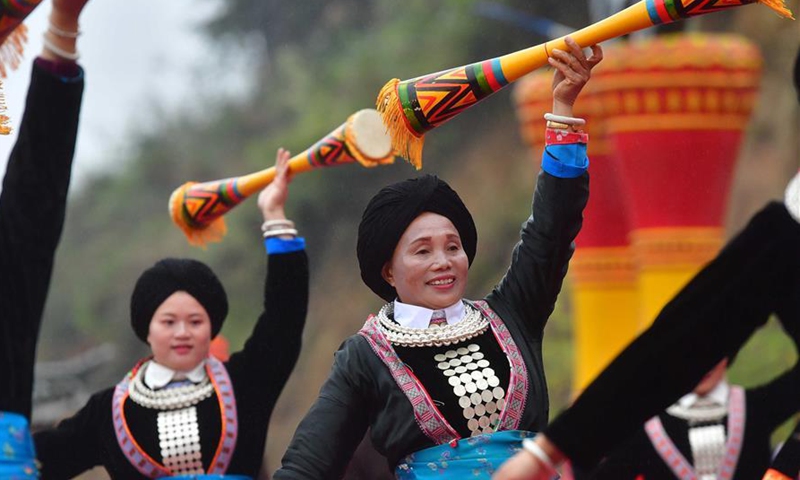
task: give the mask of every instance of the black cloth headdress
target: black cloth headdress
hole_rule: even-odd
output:
[[[142,341],[147,342],[150,322],[156,310],[169,296],[178,291],[185,291],[193,297],[204,307],[210,318],[212,329],[212,338],[218,334],[228,313],[227,295],[220,281],[210,268],[200,261],[189,259],[166,258],[159,261],[153,266],[143,272],[137,281],[131,299],[130,311],[132,329]]]

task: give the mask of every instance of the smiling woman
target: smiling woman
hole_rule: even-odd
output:
[[[36,433],[34,439],[44,478],[70,478],[101,464],[113,478],[127,479],[190,476],[194,478],[255,478],[260,470],[270,415],[299,355],[308,299],[308,268],[303,239],[297,236],[293,223],[285,218],[284,206],[288,193],[288,152],[279,149],[275,180],[261,192],[258,203],[264,220],[262,229],[269,258],[262,313],[243,349],[222,362],[209,354],[212,339],[220,332],[228,312],[227,295],[220,281],[210,268],[197,260],[166,258],[144,271],[136,283],[130,302],[131,327],[139,339],[150,345],[152,356],[141,361],[115,386],[96,393],[76,415],[61,422],[56,428]]]
[[[469,267],[476,255],[477,233],[472,216],[456,192],[437,176],[427,175],[389,185],[378,192],[366,206],[358,232],[357,254],[363,282],[387,303],[376,315],[370,315],[360,333],[346,340],[335,356],[334,366],[314,405],[298,428],[274,479],[339,479],[368,427],[373,445],[400,479],[488,479],[492,472],[522,444],[522,440],[547,425],[548,402],[542,362],[542,331],[555,305],[580,226],[588,195],[586,136],[579,128],[585,122],[572,116],[572,106],[594,67],[603,57],[597,46],[589,59],[575,43],[569,40],[570,52],[554,50],[553,119],[547,131],[548,143],[534,195],[533,212],[524,225],[507,273],[490,294],[478,302],[464,299]]]

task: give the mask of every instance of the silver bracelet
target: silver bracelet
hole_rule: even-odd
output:
[[[582,118],[557,115],[550,113],[544,113],[544,120],[560,123],[572,126],[583,126],[586,124],[586,120]]]
[[[291,228],[282,228],[280,229],[272,229],[268,230],[263,233],[263,238],[270,238],[274,237],[287,235],[289,236],[296,237],[298,233],[297,229]]]
[[[555,472],[555,466],[552,460],[548,454],[536,443],[534,439],[530,438],[526,438],[522,440],[522,446],[524,450],[530,453],[543,463],[549,468]]]
[[[267,220],[262,224],[261,228],[262,232],[266,232],[273,229],[278,228],[294,228],[295,226],[294,222],[290,220],[286,219],[276,219],[274,220]]]
[[[46,48],[56,55],[64,59],[74,61],[79,60],[80,56],[77,51],[73,52],[69,52],[58,47],[52,43],[45,33],[43,37],[44,43],[44,47]]]
[[[81,35],[82,32],[78,31],[73,32],[64,30],[56,26],[50,21],[48,28],[48,32],[49,31],[55,35],[60,37],[74,39]]]

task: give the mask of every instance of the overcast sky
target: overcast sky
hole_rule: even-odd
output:
[[[222,72],[219,66],[219,55],[198,31],[197,26],[214,12],[218,2],[214,0],[90,0],[81,17],[82,36],[78,40],[80,63],[86,70],[86,84],[73,174],[77,185],[91,172],[125,157],[126,131],[153,128],[160,117],[188,105],[202,103],[201,95],[237,95],[246,89],[248,84],[240,66],[243,62],[226,62]],[[29,30],[29,42],[26,48],[24,63],[4,81],[4,89],[13,127],[17,127],[21,116],[30,76],[31,63],[42,49],[41,37],[46,27],[51,4],[46,0],[25,20]],[[6,162],[16,136],[0,136],[0,175],[5,171]]]

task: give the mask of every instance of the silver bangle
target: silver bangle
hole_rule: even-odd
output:
[[[267,231],[263,233],[263,238],[270,238],[280,236],[285,236],[283,235],[289,236],[296,237],[298,233],[297,229],[289,228],[284,228],[280,229],[272,229]]]
[[[47,35],[43,36],[44,43],[44,47],[49,50],[54,54],[64,59],[74,61],[78,60],[81,57],[77,51],[73,52],[69,52],[58,47],[51,42]]]
[[[60,37],[74,39],[81,35],[82,32],[78,31],[73,32],[64,30],[56,26],[51,22],[50,22],[48,27],[48,31],[55,35]]]
[[[276,219],[274,220],[267,220],[262,224],[261,228],[262,232],[266,232],[273,229],[278,228],[294,228],[295,226],[294,222],[290,220],[286,219]]]
[[[555,471],[555,466],[552,460],[548,454],[536,443],[534,439],[530,438],[526,438],[522,440],[522,446],[524,450],[528,452],[534,456],[552,470]]]
[[[560,123],[565,124],[572,126],[583,126],[586,124],[586,120],[582,118],[557,115],[550,113],[544,113],[544,119],[548,121]]]

